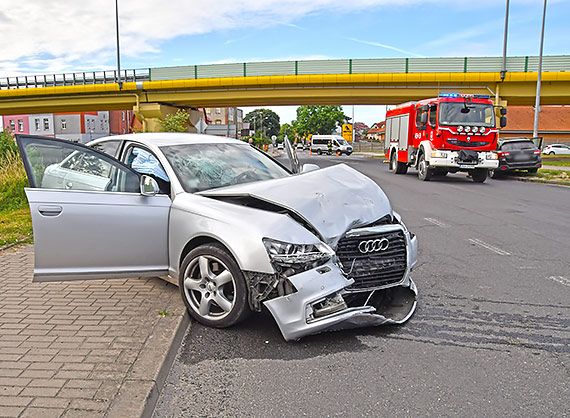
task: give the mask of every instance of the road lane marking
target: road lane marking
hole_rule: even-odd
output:
[[[484,242],[478,239],[469,239],[469,243],[470,242],[474,245],[476,245],[487,249],[500,255],[511,255],[510,253],[501,249]]]
[[[434,218],[423,218],[427,221],[431,223],[440,227],[445,228],[449,226],[446,224]]]
[[[566,286],[570,287],[570,279],[567,278],[562,276],[550,276],[549,279],[559,283]]]

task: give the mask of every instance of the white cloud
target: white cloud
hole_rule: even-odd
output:
[[[115,51],[115,14],[114,1],[108,0],[92,3],[69,0],[2,0],[2,12],[0,16],[0,48],[2,55],[0,62],[0,76],[30,73],[60,72],[74,70],[102,69],[102,63],[114,64]],[[348,2],[341,0],[212,0],[206,3],[196,0],[185,1],[181,0],[119,0],[121,55],[137,57],[158,52],[162,42],[184,35],[200,35],[222,30],[249,27],[260,28],[277,25],[287,25],[302,29],[294,23],[302,17],[321,11],[350,12],[394,3],[390,0],[355,0]],[[416,3],[430,0],[408,0],[401,3]]]

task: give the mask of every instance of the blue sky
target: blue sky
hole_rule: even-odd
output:
[[[304,59],[467,56],[501,56],[502,49],[506,0],[455,1],[447,0],[313,0],[214,0],[205,1],[151,0],[119,0],[122,68],[137,68],[231,62]],[[0,47],[4,53],[0,57],[0,77],[21,74],[37,74],[86,70],[115,69],[114,0],[99,0],[95,8],[84,2],[69,0],[3,0],[0,12]],[[510,0],[508,55],[538,55],[543,2],[539,0]],[[545,55],[570,55],[570,0],[550,0],[548,4],[544,50]],[[375,106],[356,106],[355,118],[369,124],[383,118],[383,108]],[[286,123],[294,116],[295,107],[275,108]],[[349,106],[345,112],[350,115],[353,110]]]

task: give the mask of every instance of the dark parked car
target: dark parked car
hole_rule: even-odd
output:
[[[542,166],[541,152],[532,140],[527,138],[518,138],[516,139],[509,139],[499,142],[497,152],[499,159],[499,167],[495,170],[489,170],[489,176],[492,178],[497,178],[506,173],[516,170],[524,170],[530,173],[536,173],[538,169]]]

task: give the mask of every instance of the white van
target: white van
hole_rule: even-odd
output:
[[[342,154],[350,155],[353,151],[353,147],[341,136],[337,135],[312,135],[311,140],[311,152],[315,152],[320,155],[323,153],[329,153],[329,142],[333,143],[332,144],[332,152],[336,154],[338,151]]]

